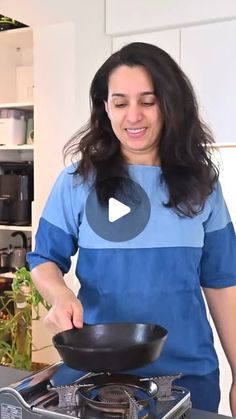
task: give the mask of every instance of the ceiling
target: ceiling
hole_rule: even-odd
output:
[[[6,15],[32,27],[39,26],[61,23],[75,20],[75,17],[79,10],[83,8],[83,4],[84,4],[86,0],[0,0],[0,14]]]

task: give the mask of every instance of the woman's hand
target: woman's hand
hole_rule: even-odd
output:
[[[83,307],[70,288],[67,287],[64,281],[62,273],[58,266],[54,262],[48,261],[34,268],[31,273],[34,284],[40,293],[51,306],[51,308],[45,318],[45,322],[47,326],[54,334],[57,333],[74,328],[83,328]]]
[[[233,382],[231,387],[230,394],[230,404],[231,412],[233,417],[236,417],[236,382]]]
[[[80,302],[69,288],[64,288],[62,292],[57,295],[54,299],[52,306],[44,320],[44,321],[47,326],[54,334],[70,329],[74,327],[79,328],[83,328],[83,308]]]

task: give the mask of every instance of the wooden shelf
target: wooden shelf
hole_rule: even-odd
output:
[[[0,230],[4,230],[7,231],[5,230],[22,231],[27,231],[31,232],[32,230],[32,226],[22,226],[8,225],[0,224]]]
[[[0,151],[3,150],[14,150],[19,151],[30,150],[34,150],[34,145],[22,144],[24,145],[0,145]]]
[[[212,145],[215,148],[236,148],[236,140],[235,142],[223,143],[216,143]]]
[[[0,103],[0,109],[14,109],[29,110],[33,110],[34,106],[34,103],[32,102],[12,102],[10,103]]]

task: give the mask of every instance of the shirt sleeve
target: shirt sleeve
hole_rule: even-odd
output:
[[[63,273],[67,273],[71,265],[71,258],[76,252],[78,248],[79,211],[79,203],[77,198],[77,206],[74,205],[75,197],[80,197],[79,190],[73,188],[81,188],[81,185],[76,185],[74,181],[75,177],[69,169],[65,169],[60,175],[53,187],[40,219],[38,228],[35,239],[35,250],[27,254],[27,260],[31,269],[43,263],[50,261],[56,263]]]
[[[201,287],[212,288],[222,288],[236,285],[236,240],[234,228],[226,205],[223,196],[220,183],[218,182],[209,200],[211,209],[210,214],[207,220],[204,224],[205,236],[201,261],[200,274]]]

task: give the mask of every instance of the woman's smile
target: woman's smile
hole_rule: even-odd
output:
[[[134,138],[142,138],[146,132],[147,128],[126,128],[125,130],[127,133],[129,137]]]

